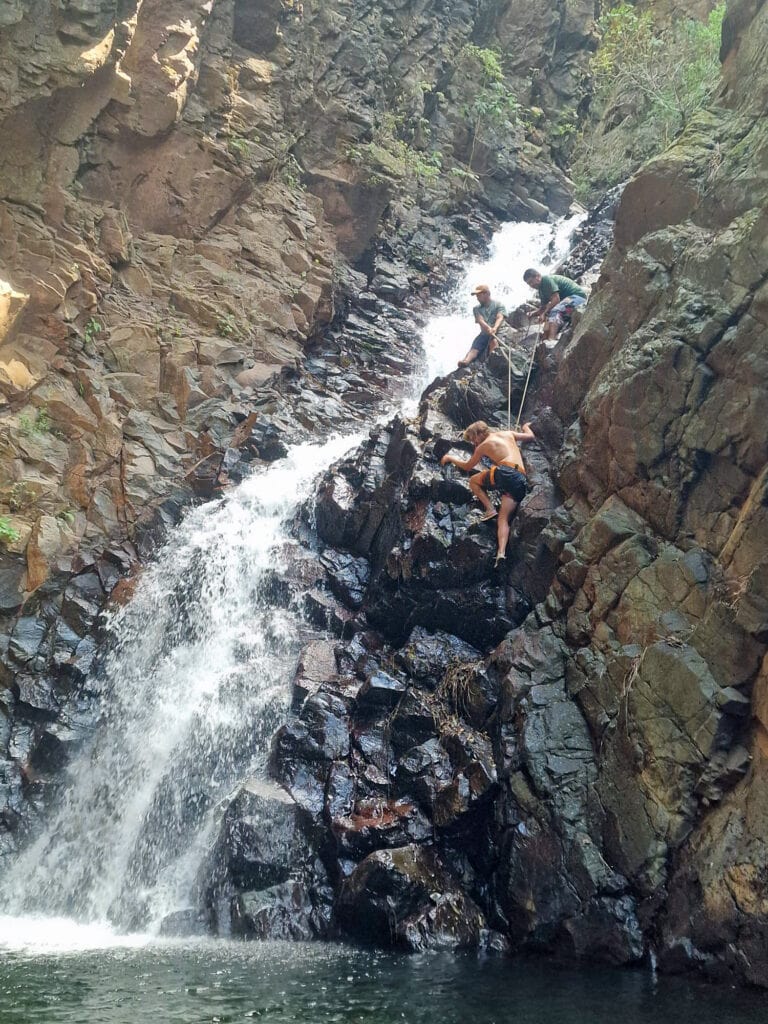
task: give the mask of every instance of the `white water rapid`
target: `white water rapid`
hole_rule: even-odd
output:
[[[507,223],[494,235],[487,258],[470,263],[463,278],[447,299],[445,314],[431,318],[422,335],[426,359],[426,382],[454,370],[458,360],[465,355],[477,330],[473,330],[472,311],[478,300],[469,293],[480,283],[489,285],[493,299],[504,304],[508,313],[536,295],[522,279],[524,271],[530,267],[551,269],[561,261],[567,252],[571,235],[585,218],[584,213],[551,224],[531,223]]]
[[[190,511],[158,557],[143,573],[133,599],[114,616],[110,631],[114,641],[102,679],[97,681],[104,716],[91,745],[70,768],[67,793],[43,834],[17,860],[0,885],[6,915],[42,914],[88,922],[109,922],[120,929],[155,928],[169,911],[191,905],[196,876],[218,825],[217,805],[241,779],[260,766],[271,734],[284,710],[298,644],[296,616],[273,601],[268,586],[290,543],[282,525],[317,474],[362,438],[336,437],[322,445],[305,444],[295,447],[287,458],[248,478],[225,498]]]
[[[66,793],[38,838],[18,857],[0,882],[0,947],[48,952],[147,942],[168,913],[194,905],[196,878],[218,828],[221,807],[239,782],[262,767],[271,735],[284,712],[301,637],[300,616],[274,602],[269,585],[291,542],[284,526],[318,474],[361,440],[350,436],[295,447],[287,458],[250,477],[223,499],[190,511],[151,565],[143,571],[131,602],[115,614],[110,624],[110,651],[104,671],[91,685],[101,694],[102,719],[92,740],[68,768]],[[453,368],[473,337],[471,286],[483,280],[510,309],[531,295],[521,276],[527,265],[550,266],[562,257],[577,218],[556,224],[509,224],[494,237],[489,260],[473,263],[447,303],[448,315],[433,318],[424,332],[425,365],[417,380],[420,386]]]

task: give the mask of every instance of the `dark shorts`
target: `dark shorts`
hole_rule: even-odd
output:
[[[527,478],[523,473],[509,466],[496,466],[486,471],[484,485],[485,489],[494,489],[512,497],[517,502],[522,501],[527,492]]]
[[[472,341],[471,348],[481,354],[486,351],[490,340],[490,336],[484,333],[481,333]]]

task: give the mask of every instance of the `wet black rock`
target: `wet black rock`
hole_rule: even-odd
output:
[[[449,666],[456,663],[478,661],[482,658],[480,651],[451,634],[439,630],[431,632],[421,627],[417,627],[412,630],[407,640],[397,651],[396,660],[409,674],[413,678],[430,689],[434,689],[442,679]]]
[[[370,569],[368,561],[345,553],[329,549],[320,557],[320,562],[326,569],[330,587],[333,594],[350,608],[357,609],[362,605],[370,577]]]
[[[384,708],[393,708],[405,693],[406,689],[406,683],[404,679],[400,679],[380,671],[369,676],[362,686],[358,694],[356,707],[358,712],[366,713],[368,711]]]
[[[251,779],[228,806],[211,860],[207,904],[218,932],[248,938],[305,939],[327,936],[330,930],[332,897],[325,870],[315,851],[314,828],[310,815],[286,792],[273,784]]]
[[[433,834],[432,825],[419,808],[407,800],[394,800],[383,797],[374,797],[356,801],[350,815],[335,817],[331,823],[331,830],[336,842],[338,856],[359,860],[375,850],[402,847],[410,843],[418,843],[431,839]]]
[[[238,896],[232,908],[232,935],[241,938],[259,940],[279,940],[308,941],[318,938],[327,938],[330,930],[329,893],[324,901],[318,898],[321,892],[315,887],[311,889],[298,880],[291,880],[256,892],[247,891]]]
[[[353,872],[345,884],[339,906],[340,919],[347,929],[360,940],[383,945],[391,945],[412,951],[477,949],[483,946],[487,937],[487,926],[481,911],[448,874],[434,848],[410,845],[389,851],[381,850],[370,854]]]

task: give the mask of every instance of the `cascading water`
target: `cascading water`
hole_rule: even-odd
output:
[[[300,444],[287,459],[250,478],[223,500],[192,510],[141,579],[133,600],[115,615],[110,627],[114,642],[98,687],[105,716],[90,746],[72,765],[67,793],[43,835],[23,853],[1,884],[6,913],[71,916],[84,921],[111,921],[121,929],[152,928],[172,909],[190,904],[196,875],[216,824],[215,805],[248,773],[257,768],[283,708],[297,645],[297,618],[269,598],[269,582],[287,540],[281,523],[316,474],[360,439],[337,437],[323,445]]]
[[[346,436],[318,445],[297,445],[286,459],[251,477],[223,499],[190,512],[152,565],[143,572],[132,601],[110,621],[111,645],[105,668],[93,685],[100,692],[103,717],[93,739],[69,767],[66,794],[41,835],[19,857],[0,883],[0,945],[34,941],[29,916],[112,924],[118,929],[155,931],[167,913],[194,905],[196,877],[218,827],[218,808],[239,781],[263,765],[268,742],[285,706],[299,643],[300,616],[271,600],[269,585],[289,538],[282,525],[319,472],[360,441]],[[470,286],[483,279],[510,309],[531,296],[521,274],[530,263],[546,265],[561,258],[578,217],[558,224],[509,224],[494,237],[489,261],[475,262],[447,302],[449,314],[433,318],[424,332],[425,366],[414,385],[419,387],[453,368],[473,337]],[[84,942],[112,944],[115,935],[102,929]]]
[[[457,362],[468,350],[477,331],[473,329],[471,313],[478,300],[469,293],[479,283],[489,284],[493,299],[505,304],[508,312],[535,296],[530,287],[523,282],[523,273],[529,267],[550,267],[557,264],[566,254],[572,233],[585,218],[584,213],[551,224],[529,223],[507,223],[493,236],[488,258],[470,263],[462,280],[447,299],[445,315],[432,317],[424,330],[423,338],[426,360],[426,378],[427,382],[456,368]]]

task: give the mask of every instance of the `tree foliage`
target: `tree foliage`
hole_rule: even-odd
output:
[[[591,121],[576,144],[574,155],[574,172],[592,187],[612,185],[631,174],[642,161],[666,148],[710,98],[719,80],[719,47],[725,4],[721,4],[712,11],[706,21],[682,18],[665,27],[656,26],[651,9],[639,10],[631,4],[622,2],[603,13],[598,25],[603,38],[590,67],[594,78]]]
[[[471,125],[471,145],[467,169],[472,172],[476,144],[481,131],[489,128],[500,133],[510,132],[519,122],[520,105],[511,93],[506,82],[499,52],[489,48],[481,48],[473,44],[468,44],[461,50],[461,57],[466,64],[475,65],[477,86],[473,99],[465,108],[464,113]]]

